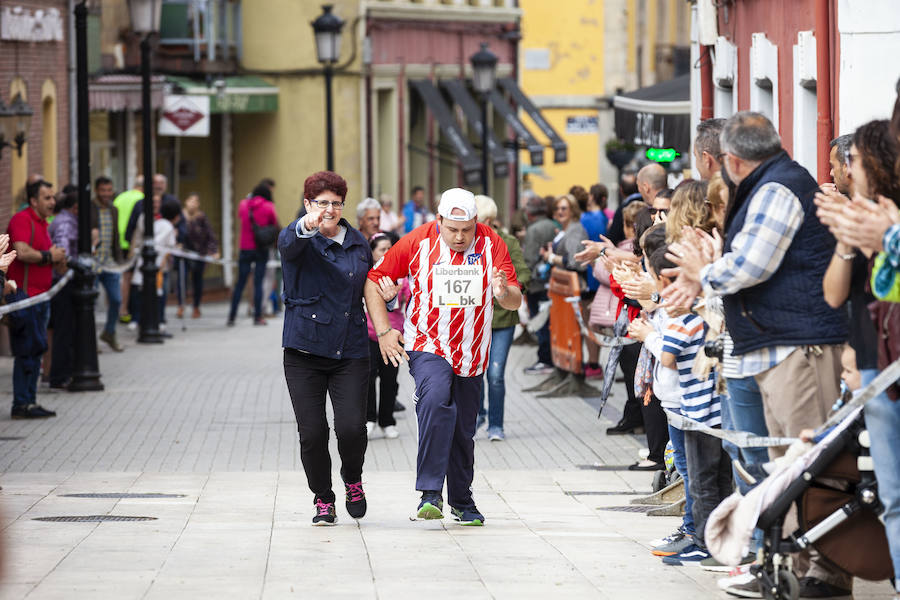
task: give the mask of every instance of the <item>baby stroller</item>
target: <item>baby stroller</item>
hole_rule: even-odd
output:
[[[793,477],[772,503],[760,512],[755,525],[764,532],[763,544],[751,573],[760,581],[760,590],[769,600],[796,600],[799,596],[799,582],[792,570],[792,560],[790,555],[812,547],[828,560],[854,576],[869,580],[885,580],[893,575],[885,530],[878,516],[884,511],[877,494],[877,488],[862,410],[857,409],[820,442],[819,454],[805,466],[794,464]],[[792,532],[784,532],[785,518],[793,504],[797,507],[799,528]]]

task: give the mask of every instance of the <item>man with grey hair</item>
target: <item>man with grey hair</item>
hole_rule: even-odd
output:
[[[715,118],[705,120],[699,123],[696,128],[697,134],[694,141],[693,152],[696,167],[700,175],[701,180],[709,180],[713,174],[721,169],[719,159],[721,152],[719,138],[725,123],[725,119]]]
[[[850,167],[847,163],[847,157],[849,154],[852,143],[852,134],[846,134],[833,139],[830,143],[830,148],[829,160],[831,168],[830,174],[834,182],[833,186],[837,191],[846,196],[852,196],[851,192]],[[826,183],[823,188],[831,187]]]
[[[381,205],[376,199],[368,197],[358,204],[357,210],[358,228],[367,240],[371,240],[374,235],[380,231],[380,225]]]
[[[833,237],[817,218],[813,198],[818,188],[816,181],[781,148],[781,141],[772,123],[761,113],[739,112],[727,120],[720,136],[723,167],[737,187],[725,226],[725,237],[720,256],[708,264],[698,246],[683,242],[671,245],[669,257],[681,267],[676,282],[662,293],[667,305],[689,307],[698,295],[723,296],[726,324],[734,343],[733,355],[738,359],[740,376],[755,378],[762,394],[766,425],[772,437],[798,437],[802,429],[814,429],[824,422],[835,399],[840,396],[840,355],[848,333],[846,313],[827,305],[822,289],[822,280],[836,244]],[[801,595],[810,590],[849,594],[853,579],[832,567],[802,554],[796,565],[801,576]],[[785,451],[773,448],[769,454],[774,458]]]

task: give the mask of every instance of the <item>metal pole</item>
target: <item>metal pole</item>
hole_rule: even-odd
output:
[[[154,244],[153,178],[154,170],[152,153],[151,96],[151,34],[147,34],[141,42],[142,118],[144,193],[143,206],[144,228],[143,246],[141,250],[142,262],[141,271],[143,279],[141,290],[141,304],[138,343],[164,343],[159,330],[159,309],[156,285],[158,269],[156,265],[157,254]]]
[[[78,172],[78,256],[72,265],[75,271],[74,281],[67,285],[74,285],[73,300],[75,311],[75,339],[73,377],[68,389],[72,391],[94,391],[103,390],[98,366],[96,329],[94,317],[94,304],[98,293],[94,287],[95,276],[93,259],[91,255],[91,190],[89,156],[90,152],[87,58],[87,3],[83,1],[75,7],[77,132]]]
[[[488,184],[489,170],[489,141],[488,118],[488,110],[489,100],[488,93],[482,93],[482,170],[481,175],[482,191],[485,196],[490,196]]]
[[[333,138],[332,111],[332,78],[333,72],[330,65],[326,65],[324,70],[326,99],[326,147],[327,151],[326,162],[326,169],[329,171],[334,171]]]

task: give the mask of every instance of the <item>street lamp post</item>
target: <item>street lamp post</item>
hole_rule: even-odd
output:
[[[498,59],[488,48],[488,44],[483,42],[479,51],[472,55],[470,59],[473,70],[473,87],[480,94],[482,106],[482,170],[481,174],[483,195],[490,196],[488,183],[489,173],[489,145],[488,112],[490,92],[494,89],[496,67]]]
[[[76,62],[76,83],[78,175],[78,256],[70,263],[75,273],[73,297],[75,316],[75,348],[72,380],[68,387],[69,392],[104,390],[100,377],[97,353],[96,329],[94,308],[98,293],[95,287],[96,274],[91,245],[91,198],[87,43],[87,8],[85,0],[75,6]]]
[[[151,53],[152,47],[151,38],[159,29],[162,0],[128,0],[133,31],[141,36],[140,48],[141,52],[142,131],[143,153],[144,197],[143,202],[144,236],[141,252],[142,263],[141,272],[143,280],[141,288],[141,304],[138,342],[158,344],[164,342],[159,328],[159,302],[163,301],[157,295],[156,285],[158,268],[156,264],[157,254],[154,244],[153,174],[154,170],[152,153]]]
[[[326,105],[326,168],[329,172],[334,170],[332,109],[332,90],[333,66],[338,60],[340,55],[341,33],[344,21],[332,13],[333,5],[327,4],[322,5],[323,13],[311,23],[314,33],[316,46],[317,58],[324,68]]]
[[[16,94],[9,107],[5,105],[0,98],[0,152],[5,147],[15,147],[18,157],[22,157],[22,147],[25,145],[33,111],[29,105],[24,101],[20,94]]]

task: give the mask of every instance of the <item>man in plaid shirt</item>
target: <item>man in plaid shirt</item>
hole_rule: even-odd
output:
[[[720,136],[723,177],[734,182],[737,188],[727,210],[724,241],[701,244],[673,244],[670,259],[681,267],[679,279],[663,293],[667,305],[689,306],[699,294],[723,296],[727,327],[734,341],[733,355],[739,359],[740,376],[755,378],[762,394],[766,423],[771,436],[797,437],[802,429],[821,426],[839,393],[840,355],[847,333],[846,315],[826,304],[821,283],[835,246],[834,238],[816,217],[813,197],[818,188],[816,181],[782,149],[777,131],[766,117],[758,113],[740,112],[728,119]],[[800,559],[797,564],[803,588],[823,588],[848,594],[853,580],[825,565]],[[772,455],[783,453],[781,449],[770,449]]]

